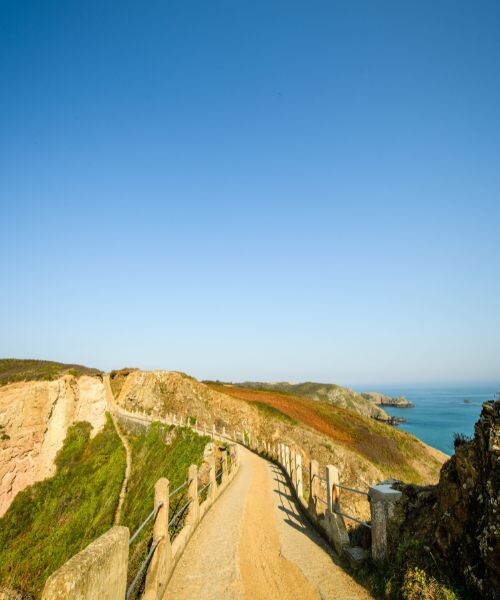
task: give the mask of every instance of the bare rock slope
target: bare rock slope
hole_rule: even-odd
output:
[[[54,381],[30,381],[14,383],[0,387],[0,517],[5,513],[17,493],[35,482],[54,475],[54,459],[65,438],[68,427],[75,421],[89,421],[93,427],[93,435],[102,428],[105,422],[106,400],[105,389],[99,377],[84,376],[77,378],[70,375],[66,375]]]

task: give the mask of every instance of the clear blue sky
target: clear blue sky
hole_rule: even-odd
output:
[[[201,378],[316,380],[342,383],[500,379],[500,5],[495,1],[253,1],[45,2],[0,1],[0,199],[1,205],[0,356],[31,357],[77,362],[108,369],[124,366],[179,369]]]

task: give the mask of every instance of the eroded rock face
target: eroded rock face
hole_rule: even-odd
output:
[[[492,401],[484,404],[480,418],[475,427],[474,439],[457,443],[455,453],[443,467],[438,485],[423,488],[415,486],[401,486],[403,495],[397,506],[391,538],[399,543],[412,539],[422,540],[445,566],[453,579],[457,580],[469,590],[470,597],[485,598],[500,598],[500,401]]]
[[[36,381],[11,384],[0,388],[0,429],[3,433],[0,437],[0,517],[4,514],[17,493],[33,483],[54,475],[54,459],[66,436],[67,429],[73,422],[85,420],[91,423],[93,427],[92,435],[96,434],[105,424],[106,398],[104,385],[98,377],[83,376],[78,379],[71,376],[66,376],[54,381]]]

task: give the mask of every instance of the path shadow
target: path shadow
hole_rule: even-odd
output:
[[[306,536],[324,550],[335,564],[339,566],[343,566],[339,558],[332,547],[328,543],[306,515],[305,515],[296,498],[293,494],[286,476],[277,466],[271,463],[270,469],[273,476],[273,480],[277,485],[273,486],[272,493],[279,498],[278,507],[279,511],[286,515],[283,519],[284,523]]]

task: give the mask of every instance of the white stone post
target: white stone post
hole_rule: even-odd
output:
[[[169,506],[169,482],[166,478],[162,478],[157,481],[155,485],[154,508],[158,510],[154,523],[153,530],[153,540],[161,539],[154,553],[147,571],[144,600],[153,600],[163,596],[172,566],[172,552],[168,528]]]
[[[290,476],[291,471],[290,470],[290,449],[288,445],[286,445],[285,448],[285,469],[288,475]]]
[[[319,505],[317,498],[320,494],[319,464],[317,460],[313,459],[310,462],[310,488],[309,507],[311,511],[316,515],[318,511]]]
[[[228,478],[228,467],[227,454],[227,450],[225,449],[222,453],[222,481],[221,479],[222,483],[226,482]]]
[[[188,486],[187,495],[190,502],[186,518],[186,522],[194,525],[197,523],[199,516],[198,484],[198,469],[197,465],[191,465],[188,470]]]
[[[329,511],[333,513],[337,507],[339,498],[338,491],[339,489],[336,484],[338,484],[339,480],[338,469],[331,465],[327,465],[326,468],[327,497],[327,506]]]
[[[302,461],[302,457],[300,453],[296,453],[295,461],[296,483],[296,492],[299,499],[303,497],[303,484]]]
[[[400,491],[393,488],[394,480],[387,480],[369,488],[369,492],[371,516],[372,552],[372,557],[374,561],[382,561],[387,557],[388,541],[388,525],[390,520],[394,513],[395,503],[402,495]]]
[[[296,477],[295,462],[295,458],[296,454],[294,449],[290,447],[290,454],[289,458],[290,468],[290,477],[292,488],[296,489]]]
[[[209,490],[209,496],[212,504],[215,499],[217,488],[216,475],[215,462],[215,458],[212,454],[207,461],[209,465],[209,479],[210,483]]]

